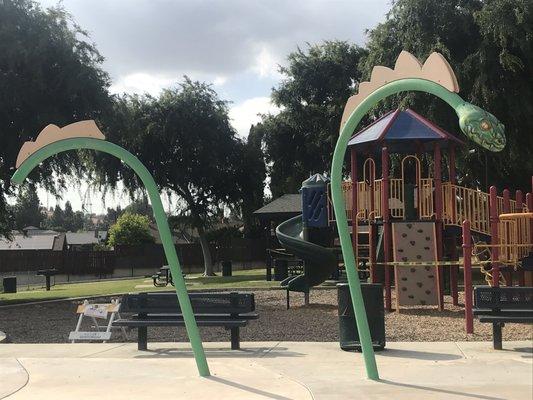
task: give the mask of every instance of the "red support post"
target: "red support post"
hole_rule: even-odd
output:
[[[455,307],[459,305],[458,298],[458,282],[459,266],[450,266],[450,280],[452,303]],[[449,180],[451,184],[456,184],[455,152],[455,148],[452,144],[449,149]],[[455,234],[452,238],[451,257],[452,260],[458,260],[457,254],[456,239]],[[452,216],[452,221],[455,221],[456,213],[455,207],[453,205],[451,210]]]
[[[497,191],[495,186],[491,186],[489,192],[490,223],[491,233],[491,243],[494,247],[491,248],[492,258],[492,283],[493,287],[499,287],[499,249],[497,246],[499,245],[498,228],[499,220],[497,200]]]
[[[391,260],[390,255],[391,243],[391,232],[389,208],[389,156],[387,147],[382,147],[382,184],[381,199],[383,223],[383,247],[385,267],[384,266],[385,284],[385,307],[387,311],[391,311],[391,285],[390,268],[388,264]]]
[[[370,273],[370,277],[371,283],[377,283],[377,268],[375,267],[376,259],[376,243],[375,239],[376,225],[372,223],[372,219],[376,220],[375,219],[375,210],[374,206],[375,196],[374,190],[375,188],[375,163],[373,157],[369,156],[373,161],[371,165],[374,166],[371,170],[369,178],[370,202],[369,206],[368,223],[368,227],[369,233],[368,237],[369,245],[369,261],[371,266]]]
[[[358,192],[357,188],[358,184],[357,163],[357,153],[355,147],[351,147],[351,174],[352,186],[351,190],[352,198],[352,210],[351,214],[352,224],[352,241],[353,251],[356,258],[356,263],[358,262],[357,241],[357,216],[358,208],[357,204],[358,200]]]
[[[471,269],[472,247],[470,225],[470,221],[466,220],[462,224],[463,246],[463,259],[464,281],[465,325],[467,334],[472,334],[473,332],[472,293],[472,282]]]
[[[440,145],[434,145],[434,176],[435,194],[434,198],[435,206],[435,218],[436,240],[437,259],[438,261],[442,260],[443,252],[443,248],[442,244],[443,240],[443,228],[442,217],[443,213],[442,196],[442,159]],[[439,310],[444,310],[444,272],[442,266],[438,266],[437,271],[439,294]]]
[[[512,212],[510,204],[510,193],[509,189],[504,189],[503,192],[503,213],[510,213]],[[512,286],[513,277],[512,274],[512,269],[508,269],[505,273],[508,286]]]
[[[523,192],[520,190],[516,190],[515,195],[515,197],[517,212],[523,212],[523,203],[524,199],[523,196]],[[521,287],[525,286],[525,274],[523,269],[519,268],[517,272],[518,278],[518,285]]]
[[[523,212],[523,205],[524,201],[523,192],[520,190],[516,190],[515,195],[516,206],[518,211],[519,212]]]

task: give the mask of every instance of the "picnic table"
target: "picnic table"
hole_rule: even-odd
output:
[[[46,269],[38,270],[36,274],[38,276],[43,276],[45,277],[46,291],[50,291],[51,286],[50,281],[51,283],[51,276],[57,275],[59,272],[58,270],[54,268],[49,268],[51,269]]]

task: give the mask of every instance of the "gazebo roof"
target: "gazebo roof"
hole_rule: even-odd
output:
[[[301,194],[285,194],[253,212],[255,216],[262,220],[277,219],[286,219],[302,213]]]
[[[435,142],[438,142],[441,147],[446,147],[451,143],[458,145],[464,145],[464,142],[434,124],[412,110],[408,109],[403,111],[399,109],[391,111],[357,133],[353,135],[347,146],[355,146],[359,149],[366,149],[371,150],[377,143],[381,146],[386,145],[390,152],[411,152],[419,150],[427,150],[432,149]]]

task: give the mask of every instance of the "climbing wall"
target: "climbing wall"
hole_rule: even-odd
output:
[[[435,224],[431,222],[392,223],[394,262],[413,262],[436,261],[436,255]],[[417,305],[438,305],[439,298],[438,291],[437,267],[433,266],[395,266],[396,298],[397,311],[400,306]]]

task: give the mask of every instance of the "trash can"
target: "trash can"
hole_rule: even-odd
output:
[[[361,284],[361,287],[373,346],[375,350],[382,350],[385,346],[385,324],[383,294],[383,288],[381,284]],[[361,351],[361,346],[352,304],[349,287],[347,283],[337,284],[338,294],[339,337],[341,349],[347,351]]]
[[[281,281],[287,278],[288,276],[288,260],[282,259],[275,259],[274,266],[274,280],[277,281]]]
[[[232,262],[229,260],[226,260],[222,261],[222,276],[232,276]]]
[[[3,289],[4,293],[16,293],[17,291],[17,280],[16,276],[10,276],[8,277],[4,277],[3,280]]]

